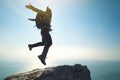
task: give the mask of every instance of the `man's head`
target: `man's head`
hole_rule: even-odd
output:
[[[51,10],[47,5],[46,12],[49,16],[51,19],[52,15],[52,11]]]
[[[46,12],[51,12],[51,10],[47,5]]]

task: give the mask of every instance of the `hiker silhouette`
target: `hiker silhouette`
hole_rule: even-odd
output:
[[[40,35],[41,33],[42,41],[34,44],[28,44],[29,50],[31,51],[34,47],[43,46],[44,46],[44,48],[41,55],[38,56],[38,57],[43,64],[46,65],[46,64],[45,60],[49,49],[52,44],[52,40],[51,36],[49,32],[52,31],[50,23],[51,23],[52,13],[51,9],[48,7],[47,6],[46,11],[43,11],[37,8],[30,4],[25,6],[26,8],[31,10],[35,12],[37,12],[36,18],[34,19],[27,18],[29,19],[27,20],[34,21],[35,21],[36,25],[37,28],[41,30]]]

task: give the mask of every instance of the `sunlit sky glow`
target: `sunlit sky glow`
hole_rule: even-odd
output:
[[[49,6],[52,10],[53,14],[52,21],[52,27],[53,31],[51,33],[53,40],[53,44],[48,54],[48,60],[47,60],[49,64],[54,64],[55,61],[63,60],[79,60],[77,59],[86,60],[120,60],[120,4],[119,6],[120,2],[119,0],[0,0],[0,8],[1,6],[0,13],[0,39],[0,58],[3,59],[9,59],[18,60],[22,58],[23,60],[30,61],[37,61],[39,60],[35,57],[41,53],[43,47],[34,49],[30,52],[26,46],[30,43],[35,43],[40,41],[41,39],[40,33],[38,29],[34,28],[35,23],[33,22],[28,21],[27,18],[34,18],[36,14],[36,13],[29,10],[25,8],[25,5],[30,3],[39,8],[40,9],[45,10],[46,6]]]

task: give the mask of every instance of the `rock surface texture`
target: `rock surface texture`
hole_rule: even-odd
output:
[[[44,70],[40,69],[35,69],[31,71],[26,72],[17,74],[15,75],[10,76],[4,79],[5,80],[91,80],[90,72],[88,68],[86,67],[88,66],[83,66],[79,64],[76,64],[72,66],[70,65],[66,65],[54,67],[45,68]]]

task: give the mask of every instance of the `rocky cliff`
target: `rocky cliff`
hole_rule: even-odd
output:
[[[5,80],[91,80],[89,68],[88,70],[87,66],[83,66],[79,64],[76,64],[72,66],[70,65],[66,65],[54,67],[45,68],[44,70],[40,69],[35,69],[31,71],[17,74],[15,75],[10,76],[4,79]]]

